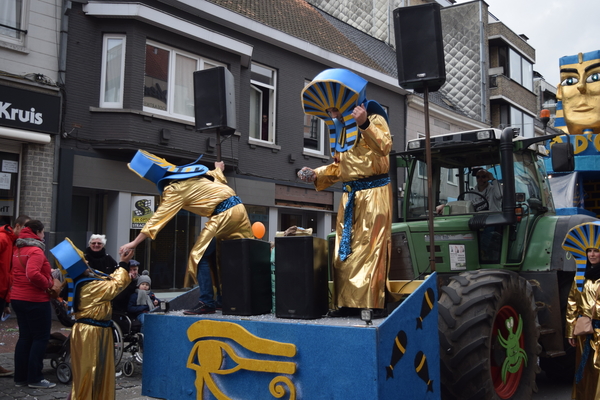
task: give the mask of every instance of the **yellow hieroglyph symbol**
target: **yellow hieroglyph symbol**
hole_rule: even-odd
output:
[[[196,378],[197,400],[201,400],[205,383],[217,400],[230,400],[214,382],[211,374],[227,375],[242,369],[259,372],[267,372],[281,374],[294,374],[296,370],[296,363],[292,362],[263,360],[244,358],[238,356],[232,346],[225,342],[211,339],[199,340],[206,337],[231,339],[252,352],[276,356],[293,357],[296,353],[296,345],[288,343],[282,343],[257,337],[235,323],[224,321],[200,320],[189,327],[187,332],[188,338],[191,342],[197,341],[191,351],[187,363],[187,367],[196,371]],[[294,384],[287,376],[277,376],[270,382],[269,389],[272,395],[277,398],[283,397],[287,391],[280,384],[285,384],[288,388],[290,395],[290,400],[296,400],[296,390]],[[238,365],[232,368],[222,369],[225,354]]]

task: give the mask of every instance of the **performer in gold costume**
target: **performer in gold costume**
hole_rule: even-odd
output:
[[[314,182],[316,190],[322,190],[338,182],[343,182],[344,193],[340,202],[336,225],[336,236],[334,270],[335,305],[340,309],[330,313],[331,316],[347,316],[357,313],[358,309],[383,309],[385,305],[385,291],[391,251],[391,209],[392,193],[388,174],[389,170],[389,153],[393,145],[388,124],[383,116],[376,114],[368,115],[364,105],[359,105],[352,110],[352,116],[360,130],[357,140],[351,149],[343,152],[334,152],[334,163],[313,170],[307,167],[302,168],[298,174],[303,181]],[[331,107],[326,110],[334,120],[343,121],[343,117],[337,108]]]
[[[132,250],[148,237],[154,240],[162,228],[182,209],[186,210],[198,215],[209,218],[190,252],[184,284],[185,287],[190,287],[197,283],[196,273],[198,264],[210,242],[215,237],[219,240],[226,240],[246,238],[253,238],[252,228],[245,208],[241,201],[236,195],[233,189],[226,185],[227,181],[223,173],[224,167],[224,162],[215,162],[215,169],[201,175],[179,180],[174,180],[171,175],[164,178],[168,181],[163,191],[160,205],[154,214],[148,221],[138,236],[132,241],[122,246],[120,251]]]
[[[556,96],[559,101],[559,105],[554,126],[572,135],[588,133],[600,134],[600,50],[588,52],[560,58],[560,82],[557,88]]]
[[[572,394],[572,399],[585,400],[600,399],[600,317],[598,313],[600,305],[600,222],[588,222],[572,228],[568,233],[563,243],[563,248],[571,253],[576,260],[577,272],[569,293],[566,312],[566,318],[565,335],[568,339],[570,344],[576,348],[575,376]],[[574,329],[578,316],[586,316],[592,319],[593,334],[574,336]]]
[[[121,252],[119,266],[110,276],[87,267],[83,254],[67,239],[51,250],[55,257],[59,267],[69,285],[69,300],[73,306],[74,316],[76,320],[69,338],[73,380],[71,392],[69,396],[69,400],[115,400],[115,375],[114,346],[112,326],[112,308],[111,301],[130,283],[129,262],[133,255],[133,251]],[[72,253],[77,260],[77,264],[69,264],[73,259]]]

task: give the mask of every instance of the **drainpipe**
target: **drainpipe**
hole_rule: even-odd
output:
[[[57,225],[58,191],[60,156],[61,140],[64,129],[63,123],[64,121],[64,97],[65,83],[66,61],[68,30],[68,17],[71,7],[71,1],[65,0],[63,2],[61,17],[58,62],[58,84],[61,94],[61,111],[59,129],[59,133],[55,137],[54,160],[53,170],[52,189],[51,208],[53,216],[50,229],[52,234],[50,238],[50,247],[54,247],[58,242],[56,229]]]

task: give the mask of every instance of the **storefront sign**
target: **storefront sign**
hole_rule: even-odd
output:
[[[28,90],[6,86],[0,86],[0,126],[10,127],[25,130],[43,132],[53,134],[57,134],[59,131],[61,101],[59,96],[36,92]]]
[[[152,217],[154,210],[154,196],[149,195],[147,196],[131,196],[131,204],[132,218],[131,229],[142,229],[148,220]]]
[[[14,211],[14,201],[10,200],[0,200],[0,215],[5,216],[12,216]]]

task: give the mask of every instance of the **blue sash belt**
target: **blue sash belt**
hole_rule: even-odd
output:
[[[81,318],[77,320],[76,319],[76,323],[83,323],[89,325],[97,326],[105,328],[112,327],[112,321],[110,320],[105,321],[103,320],[97,320],[90,318]]]
[[[388,174],[382,174],[343,183],[343,188],[344,192],[348,193],[348,199],[345,206],[344,219],[344,227],[342,232],[342,236],[339,248],[339,255],[341,260],[345,261],[352,252],[351,246],[352,226],[354,207],[354,201],[355,193],[362,190],[385,186],[390,183],[390,178]]]
[[[593,334],[587,334],[586,337],[580,363],[575,375],[576,383],[579,383],[583,376],[584,370],[590,353],[591,347],[590,341],[591,341]],[[592,325],[594,329],[600,329],[600,320],[592,319]]]
[[[212,215],[216,215],[221,213],[237,205],[242,203],[241,199],[237,196],[233,196],[229,198],[220,203],[216,206]]]

